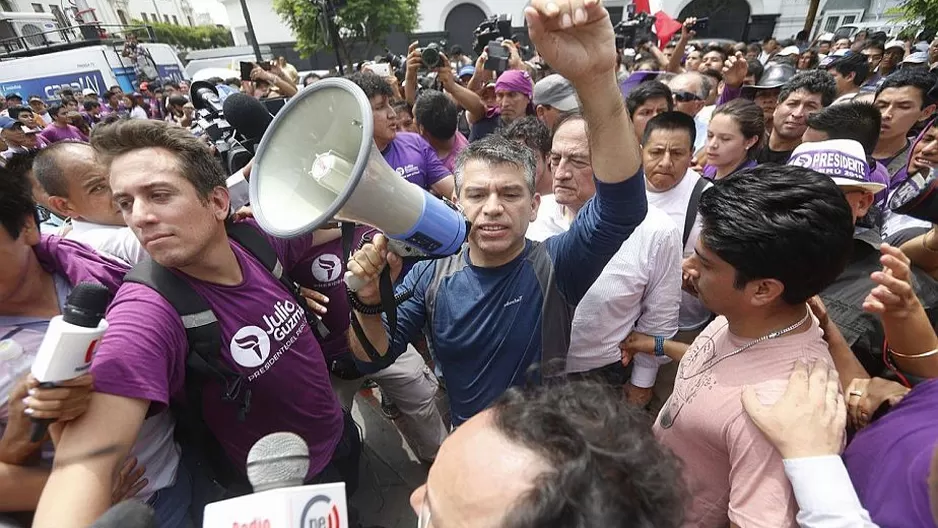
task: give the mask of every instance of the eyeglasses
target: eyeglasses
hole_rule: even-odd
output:
[[[678,102],[690,102],[702,100],[702,98],[696,94],[689,92],[682,91],[680,92],[674,92],[673,95],[674,100]]]

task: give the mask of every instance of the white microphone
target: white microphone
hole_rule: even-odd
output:
[[[303,482],[309,469],[308,445],[299,435],[287,432],[278,432],[263,437],[252,447],[247,458],[247,474],[254,490],[253,494],[208,504],[204,509],[203,528],[293,528],[297,526],[319,528],[347,528],[348,518],[344,482],[304,486]]]
[[[54,317],[49,324],[31,368],[32,375],[40,382],[41,387],[54,387],[56,383],[76,378],[88,371],[101,339],[108,327],[107,321],[103,319],[110,297],[110,292],[103,286],[97,283],[83,282],[75,286],[67,298],[62,315]],[[50,421],[46,420],[34,420],[31,439],[34,443],[40,441],[44,436]]]

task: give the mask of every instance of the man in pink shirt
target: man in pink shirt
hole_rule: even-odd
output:
[[[424,92],[416,99],[413,110],[415,121],[420,135],[429,142],[436,152],[443,166],[452,173],[454,170],[456,158],[468,144],[468,139],[457,131],[458,115],[458,109],[455,103],[442,92],[431,90]]]
[[[753,386],[763,403],[772,403],[780,397],[794,367],[799,361],[832,363],[817,323],[805,302],[835,279],[846,266],[853,235],[853,215],[842,193],[829,177],[802,167],[761,166],[741,171],[703,193],[698,207],[704,223],[694,254],[684,263],[685,287],[695,293],[710,310],[719,315],[696,339],[681,361],[672,394],[660,412],[654,427],[655,435],[681,459],[692,500],[685,525],[703,528],[741,527],[794,527],[797,508],[780,456],[744,412],[740,399],[744,386]]]

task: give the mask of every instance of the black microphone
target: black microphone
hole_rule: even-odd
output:
[[[89,528],[156,528],[155,514],[153,509],[140,501],[131,499],[119,503],[113,506],[94,522]]]
[[[98,283],[82,282],[75,287],[67,297],[62,315],[54,317],[50,322],[31,368],[32,375],[39,381],[42,388],[54,387],[56,383],[78,377],[89,369],[93,355],[108,325],[103,319],[107,306],[110,301],[110,291]],[[41,441],[52,421],[44,419],[34,419],[30,440],[34,442]]]
[[[208,110],[215,114],[221,113],[222,107],[218,93],[214,85],[206,81],[196,81],[190,86],[189,97],[194,107],[198,110]]]
[[[225,120],[236,130],[254,145],[258,144],[271,123],[273,118],[263,104],[253,97],[239,92],[228,96],[224,102],[223,109]]]

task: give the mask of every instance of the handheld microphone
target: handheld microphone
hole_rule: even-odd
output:
[[[257,527],[262,528],[292,528],[296,526],[313,526],[325,528],[343,528],[348,526],[348,518],[344,483],[336,483],[302,486],[309,468],[308,445],[299,435],[287,432],[278,432],[263,437],[252,447],[247,458],[247,474],[254,490],[253,494],[209,504],[205,506],[203,528]]]
[[[140,501],[130,499],[123,501],[113,506],[94,522],[89,528],[156,528],[155,514],[153,509]]]
[[[223,110],[226,121],[236,130],[255,146],[258,144],[273,120],[273,116],[268,111],[263,104],[253,97],[240,93],[235,93],[227,97],[224,102]]]
[[[58,382],[73,379],[87,372],[100,341],[108,326],[107,321],[103,319],[111,294],[104,286],[94,283],[84,282],[78,284],[67,297],[63,314],[52,319],[44,336],[31,369],[32,374],[44,388],[53,387]],[[39,442],[44,436],[51,420],[34,420],[30,438],[32,442]]]
[[[207,110],[215,114],[222,112],[222,104],[220,100],[218,92],[215,86],[206,81],[196,81],[190,86],[189,97],[194,107],[198,110]]]

